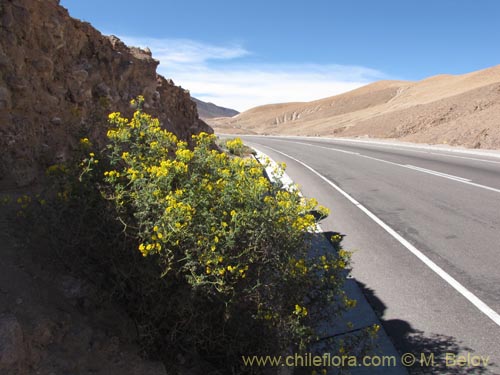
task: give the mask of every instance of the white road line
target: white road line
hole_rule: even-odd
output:
[[[472,182],[470,179],[465,178],[451,175],[436,171],[414,166],[401,164],[361,154],[337,149],[335,148],[320,146],[301,142],[285,141],[281,142],[294,143],[311,146],[314,147],[327,149],[333,151],[338,151],[353,154],[360,157],[381,162],[424,173],[427,173],[439,177],[446,178],[451,180],[469,185],[491,191],[498,193],[500,193],[500,189],[498,189],[484,185]]]
[[[377,148],[381,148],[389,150],[407,151],[440,156],[463,159],[495,164],[500,164],[500,161],[491,160],[472,157],[445,154],[444,152],[450,152],[464,154],[468,155],[487,156],[495,158],[500,158],[500,153],[495,154],[484,152],[474,152],[473,150],[449,149],[440,149],[432,146],[416,145],[393,145],[385,143],[370,141],[364,141],[351,139],[347,139],[322,137],[308,137],[286,136],[274,136],[250,134],[244,136],[251,137],[270,138],[284,142],[283,138],[294,139],[301,139],[305,140],[310,139],[328,144],[328,142],[344,144],[347,143],[362,143]],[[426,151],[415,150],[417,147]],[[439,151],[441,152],[433,152],[433,150]]]
[[[360,155],[360,153],[343,150],[335,148],[321,146],[308,144],[307,143],[299,142],[293,142],[293,143],[305,145],[312,146],[320,148],[322,148],[336,151],[348,154],[359,155]]]
[[[409,146],[405,148],[401,148],[386,146],[379,145],[366,142],[366,144],[371,146],[375,148],[379,148],[391,150],[394,150],[410,152],[427,154],[447,157],[464,159],[469,160],[496,164],[500,164],[500,161],[497,161],[470,157],[454,155],[429,151],[423,151],[412,149]],[[340,141],[336,142],[342,144],[342,140],[338,140]],[[445,152],[454,152],[452,151],[442,151]]]
[[[441,156],[443,156],[457,158],[470,160],[484,162],[496,164],[500,164],[500,161],[495,161],[491,160],[481,159],[469,157],[460,156],[454,155],[444,154],[433,152],[427,152],[430,154]]]
[[[422,172],[450,179],[455,180],[460,182],[465,181],[469,182],[472,180],[444,173],[415,166],[411,165],[405,165],[405,167],[416,170]]]
[[[296,162],[312,172],[323,180],[336,190],[352,203],[356,206],[400,243],[408,250],[424,263],[428,267],[444,280],[452,287],[462,295],[495,323],[500,327],[500,315],[481,300],[440,267],[415,247],[388,225],[369,210],[334,183],[308,165],[297,159],[289,155],[268,146],[263,146]]]
[[[446,152],[469,155],[485,156],[487,157],[500,158],[500,153],[495,150],[486,150],[482,151],[471,149],[449,148],[444,148],[432,145],[418,144],[407,144],[375,141],[373,140],[364,140],[340,138],[320,137],[311,137],[309,138],[320,140],[331,141],[341,143],[362,143],[375,146],[391,148],[395,147],[411,149],[419,149],[433,151]],[[489,160],[472,158],[475,160],[483,160],[489,162],[491,161]],[[296,138],[303,139],[304,137],[294,137]],[[287,136],[291,139],[295,136]]]

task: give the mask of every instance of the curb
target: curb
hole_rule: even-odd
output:
[[[326,327],[329,336],[336,336],[345,334],[371,326],[376,324],[380,326],[377,337],[374,342],[374,348],[371,354],[371,358],[391,358],[395,365],[385,366],[364,366],[350,367],[349,372],[353,375],[408,375],[408,370],[401,364],[401,356],[398,352],[389,338],[382,325],[380,320],[366,299],[354,278],[347,277],[344,283],[344,289],[348,297],[357,301],[357,303],[355,307],[345,312],[339,319],[340,324],[338,324],[334,327]],[[275,171],[280,166],[268,156],[257,149],[253,148],[256,154],[254,156],[256,160],[263,164],[269,161],[269,165],[265,168],[267,175],[271,182],[275,182],[280,181],[286,189],[298,189],[293,181],[285,172],[280,176],[276,175]],[[321,236],[313,243],[314,248],[333,249],[332,245],[325,236]],[[317,224],[316,233],[323,233],[321,226]],[[350,328],[347,328],[347,322],[351,323]],[[328,347],[323,351],[328,354]],[[334,374],[334,370],[327,372]]]

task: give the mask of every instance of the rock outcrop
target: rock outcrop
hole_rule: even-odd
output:
[[[198,118],[197,109],[188,92],[156,73],[158,62],[152,58],[150,51],[127,46],[114,36],[104,36],[88,23],[71,18],[66,9],[60,6],[58,0],[1,0],[0,6],[0,181],[3,185],[11,183],[20,186],[32,184],[48,165],[67,159],[79,136],[89,132],[94,141],[102,140],[106,130],[106,115],[112,111],[119,111],[126,115],[133,113],[128,101],[138,95],[144,95],[146,111],[159,118],[164,127],[183,139],[189,139],[191,134],[201,131],[212,132],[211,128]]]

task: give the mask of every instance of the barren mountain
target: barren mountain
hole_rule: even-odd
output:
[[[288,103],[267,105],[254,108],[232,118],[219,118],[208,121],[218,133],[274,134],[355,137],[395,138],[406,141],[458,145],[477,148],[500,148],[500,65],[491,68],[458,76],[446,75],[435,76],[418,82],[400,81],[380,81],[340,95],[305,103]]]
[[[240,113],[235,110],[219,106],[209,102],[205,102],[193,97],[192,100],[196,103],[199,117],[202,119],[207,119],[219,117],[232,117]]]

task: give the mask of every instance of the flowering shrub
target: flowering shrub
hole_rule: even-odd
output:
[[[92,149],[92,144],[85,138],[79,143],[85,155],[81,163],[76,186],[60,183],[56,201],[66,204],[65,210],[58,206],[59,224],[67,226],[63,234],[78,232],[81,241],[75,247],[86,253],[99,272],[101,284],[122,302],[136,322],[141,340],[147,350],[170,362],[180,353],[189,356],[201,356],[219,368],[238,373],[253,369],[242,369],[241,355],[270,354],[305,349],[319,334],[315,322],[335,320],[336,314],[353,303],[343,295],[342,284],[349,257],[346,251],[312,251],[311,243],[316,222],[312,211],[327,213],[315,200],[301,197],[297,190],[287,191],[264,178],[264,167],[254,159],[231,156],[213,148],[215,136],[203,133],[193,136],[192,147],[160,127],[159,121],[142,112],[140,97],[138,109],[130,120],[115,112],[109,115],[108,148],[101,153]],[[242,144],[240,139],[226,144],[236,155]],[[69,167],[52,167],[51,173],[68,175]],[[71,227],[70,217],[77,217],[78,227]]]
[[[194,148],[189,150],[187,144],[161,128],[157,120],[138,110],[130,121],[113,112],[109,117],[112,128],[107,132],[110,140],[110,170],[104,172],[105,179],[111,188],[109,198],[114,201],[131,236],[137,239],[137,250],[145,257],[153,257],[161,268],[161,277],[190,285],[189,289],[201,295],[212,303],[217,302],[222,309],[221,326],[215,325],[212,332],[190,332],[202,341],[214,340],[210,346],[217,346],[218,336],[227,340],[237,332],[225,332],[224,325],[238,324],[259,325],[275,339],[267,350],[285,349],[293,345],[304,348],[314,335],[308,316],[312,302],[327,304],[340,294],[341,274],[347,263],[347,254],[342,251],[336,254],[326,252],[318,257],[310,257],[307,235],[316,225],[311,210],[326,211],[315,200],[302,198],[297,192],[285,191],[271,184],[264,176],[262,166],[255,160],[229,156],[211,148],[216,136],[203,133],[193,137]],[[227,142],[227,147],[236,151],[242,147],[241,139]],[[252,322],[239,321],[242,313]],[[243,343],[250,341],[247,337],[238,337]],[[199,311],[193,314],[203,319]]]
[[[231,139],[226,141],[225,144],[230,153],[238,156],[242,156],[244,152],[245,148],[244,144],[240,138],[234,138],[236,139]]]

